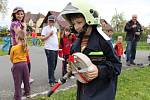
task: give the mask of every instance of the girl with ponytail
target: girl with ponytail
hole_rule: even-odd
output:
[[[20,30],[16,36],[16,41],[17,45],[12,46],[10,53],[10,59],[13,65],[11,69],[13,77],[15,90],[14,96],[14,100],[21,100],[21,99],[22,94],[21,89],[22,91],[21,86],[22,81],[24,84],[24,93],[23,95],[27,97],[30,97],[30,91],[29,76],[29,72],[27,62],[26,56],[28,52],[28,50],[26,41],[26,37],[25,33],[26,34],[24,30]]]

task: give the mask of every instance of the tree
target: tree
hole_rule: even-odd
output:
[[[144,32],[147,36],[150,32],[150,25],[146,26],[148,27],[143,27],[143,34]]]
[[[7,7],[8,1],[6,0],[0,0],[0,13],[5,14],[7,11]]]
[[[9,34],[9,32],[8,27],[7,27],[3,26],[5,27],[0,27],[0,37],[3,36],[7,36],[5,35]]]
[[[124,31],[124,27],[126,23],[126,21],[124,17],[123,13],[119,13],[118,15],[116,12],[116,14],[112,16],[111,23],[111,24],[114,29],[114,31],[119,32],[123,32]]]

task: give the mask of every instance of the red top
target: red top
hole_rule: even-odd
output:
[[[118,56],[124,55],[123,54],[123,44],[121,43],[116,43],[114,48],[117,55]]]
[[[32,32],[32,38],[36,38],[37,36],[38,35],[34,32]]]
[[[72,43],[76,40],[76,36],[73,34],[71,34],[71,39],[69,39],[69,37],[64,36],[60,41],[60,46],[59,46],[62,50],[62,54],[65,55],[69,55],[70,53],[70,49],[72,45]]]

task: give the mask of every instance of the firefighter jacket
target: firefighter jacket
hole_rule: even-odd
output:
[[[83,53],[90,57],[89,54],[92,52],[104,52],[101,54],[107,59],[100,61],[99,61],[96,63],[92,61],[98,68],[99,73],[98,77],[88,83],[84,84],[77,81],[77,100],[114,100],[115,98],[116,91],[117,85],[117,76],[120,74],[122,65],[115,54],[115,52],[113,48],[110,40],[108,36],[104,33],[96,26],[92,26],[92,30],[88,40],[88,43],[86,47],[82,53]],[[71,48],[71,53],[78,52],[82,51],[81,50],[81,38],[79,37],[73,44]],[[92,60],[91,57],[90,59]],[[102,33],[104,34],[101,34]]]

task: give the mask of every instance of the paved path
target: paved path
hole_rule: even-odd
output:
[[[31,92],[32,94],[49,90],[48,81],[47,66],[45,54],[43,48],[37,47],[30,47],[30,53],[32,69],[31,70],[31,75],[35,80],[31,85]],[[13,95],[13,81],[11,71],[11,67],[12,65],[9,60],[9,56],[0,56],[0,69],[1,67],[0,74],[0,100],[11,100],[11,99]],[[137,53],[137,57],[136,62],[141,63],[148,63],[147,57],[149,54],[149,52],[147,51],[138,51]],[[58,63],[55,75],[57,80],[58,79],[61,77],[61,61],[58,60]],[[64,85],[59,88],[62,88],[67,87],[73,85],[75,82],[75,80],[71,80],[70,78]],[[125,64],[125,59],[123,59],[123,68],[127,68]]]
[[[48,75],[46,57],[44,51],[44,49],[39,47],[30,47],[30,51],[31,65],[31,75],[34,80],[35,80],[31,85],[31,91],[32,95],[34,93],[42,92],[48,90],[49,90],[48,81]],[[0,74],[0,100],[11,100],[11,99],[13,95],[13,91],[14,89],[12,76],[11,69],[12,64],[11,64],[9,60],[9,56],[8,55],[6,56],[0,56],[0,69],[1,67]],[[57,80],[58,79],[61,77],[61,62],[59,59],[58,62],[55,75]],[[68,86],[75,82],[75,80],[71,80],[69,81],[60,88],[62,88],[66,87],[66,85]]]

